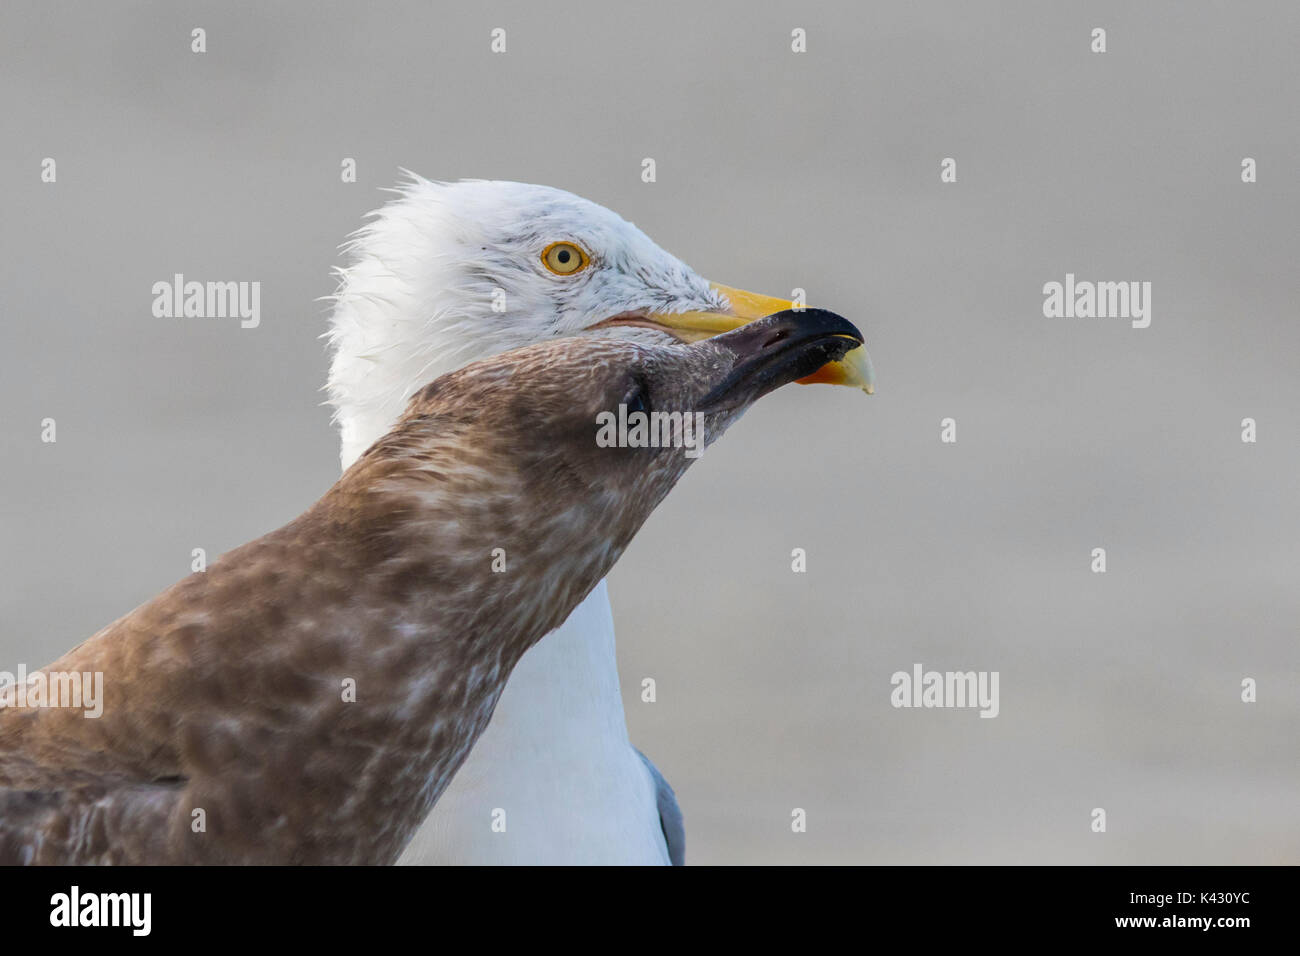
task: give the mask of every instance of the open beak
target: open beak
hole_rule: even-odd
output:
[[[685,342],[692,342],[726,333],[769,315],[789,310],[802,311],[793,302],[712,283],[712,287],[729,301],[730,309],[724,312],[651,313],[646,324],[661,327]],[[830,362],[808,375],[797,380],[801,384],[823,383],[861,388],[868,394],[874,393],[874,372],[865,345],[859,345],[837,360]]]

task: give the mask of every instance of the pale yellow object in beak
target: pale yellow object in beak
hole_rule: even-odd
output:
[[[711,283],[712,288],[726,297],[730,305],[730,311],[693,311],[673,313],[652,313],[647,324],[662,327],[684,342],[694,342],[721,334],[777,312],[801,308],[791,301]],[[812,375],[799,380],[799,384],[829,384],[857,387],[872,395],[874,391],[874,372],[865,346],[860,346],[846,354],[842,360],[828,364]]]

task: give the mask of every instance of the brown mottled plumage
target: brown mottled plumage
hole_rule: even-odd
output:
[[[842,356],[862,340],[850,324],[827,312],[779,315],[692,346],[661,346],[599,338],[569,338],[510,352],[444,376],[415,396],[404,418],[301,517],[179,582],[49,665],[44,671],[104,673],[103,716],[87,720],[80,710],[11,706],[0,708],[0,863],[388,863],[394,860],[483,730],[513,665],[530,645],[557,626],[602,577],[692,460],[679,448],[601,448],[595,441],[597,413],[640,399],[655,410],[701,411],[711,442],[760,395]],[[492,570],[495,548],[505,551],[505,572]],[[348,680],[355,682],[355,701],[345,700]]]

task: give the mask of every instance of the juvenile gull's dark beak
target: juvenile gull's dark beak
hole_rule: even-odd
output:
[[[710,282],[711,288],[722,296],[726,305],[715,311],[645,312],[626,313],[607,319],[597,325],[634,325],[660,329],[684,342],[691,343],[720,335],[772,314],[796,308],[795,302]],[[798,380],[801,385],[822,383],[860,388],[868,394],[874,393],[874,373],[869,356],[864,346],[849,352],[841,359],[829,364]]]
[[[736,356],[735,364],[729,373],[701,402],[701,409],[721,409],[748,404],[780,386],[809,376],[864,345],[863,334],[845,318],[826,309],[784,310],[708,340],[709,344],[727,349]]]

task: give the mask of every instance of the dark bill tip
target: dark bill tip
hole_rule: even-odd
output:
[[[729,374],[702,400],[701,407],[732,407],[752,402],[781,386],[813,374],[827,364],[841,359],[849,352],[865,344],[862,333],[844,317],[827,310],[809,308],[801,311],[785,310],[708,340],[709,345],[725,348],[735,356],[735,363]]]

